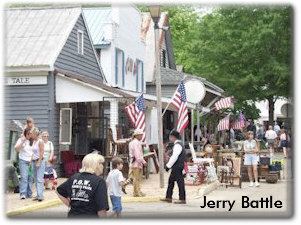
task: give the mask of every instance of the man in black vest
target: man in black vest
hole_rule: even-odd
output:
[[[175,130],[172,130],[169,135],[169,140],[174,143],[172,155],[166,165],[166,171],[170,171],[168,170],[171,169],[171,173],[169,178],[167,191],[166,194],[166,198],[160,200],[171,203],[172,201],[173,190],[174,186],[174,182],[176,181],[179,189],[179,201],[175,201],[174,203],[179,204],[186,204],[186,198],[184,180],[183,171],[184,167],[185,155],[185,149],[181,141],[181,138],[180,133]]]

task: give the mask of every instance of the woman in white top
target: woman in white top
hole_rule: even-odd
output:
[[[54,155],[54,149],[53,144],[50,140],[49,142],[49,133],[47,131],[43,131],[45,132],[42,132],[42,139],[44,143],[44,158],[46,165],[44,166],[46,166],[44,175],[48,175],[50,169],[51,171],[52,169],[52,162]],[[45,188],[48,189],[49,187],[48,188],[49,179],[45,179]]]
[[[32,129],[33,146],[32,144],[33,154],[33,170],[35,182],[36,184],[37,196],[34,200],[42,201],[44,198],[43,193],[44,195],[44,175],[45,169],[44,150],[44,143],[39,137],[39,131],[36,127]]]
[[[254,136],[253,131],[248,131],[247,135],[247,140],[244,141],[244,145],[243,146],[245,154],[244,159],[244,166],[245,164],[248,168],[248,174],[250,183],[249,186],[251,187],[254,185],[253,180],[253,175],[254,173],[255,186],[257,187],[259,186],[258,179],[258,173],[257,168],[258,162],[258,158],[257,154],[258,150],[257,142],[254,140]]]
[[[280,132],[280,146],[282,147],[284,155],[284,158],[287,158],[287,154],[288,140],[287,135],[283,127]]]
[[[23,134],[18,140],[15,146],[15,150],[19,153],[19,167],[21,179],[20,180],[20,197],[22,200],[26,198],[31,198],[32,196],[32,186],[33,180],[32,175],[29,174],[30,167],[31,165],[31,161],[33,153],[32,147],[30,146],[30,142],[29,140],[31,136],[30,128],[26,128],[23,133]]]

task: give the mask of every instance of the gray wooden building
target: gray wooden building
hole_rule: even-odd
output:
[[[6,29],[5,38],[6,43],[5,56],[5,125],[6,129],[5,138],[7,153],[6,158],[14,160],[14,154],[13,145],[8,146],[10,142],[15,141],[16,137],[12,140],[9,126],[14,120],[23,123],[28,116],[34,117],[36,126],[41,130],[47,130],[50,135],[50,140],[54,142],[55,152],[60,158],[59,150],[71,150],[78,155],[85,155],[93,148],[99,149],[102,143],[101,136],[105,125],[103,117],[106,116],[106,121],[110,120],[110,108],[113,103],[102,101],[106,97],[124,97],[124,94],[104,84],[105,80],[92,43],[81,8],[71,7],[62,8],[41,8],[9,9],[5,10]]]

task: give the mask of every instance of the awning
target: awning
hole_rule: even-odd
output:
[[[103,101],[103,97],[122,97],[122,95],[119,95],[110,91],[108,91],[100,87],[81,81],[77,79],[71,78],[59,73],[56,76],[55,82],[56,88],[56,103],[67,103],[82,102],[86,102]]]

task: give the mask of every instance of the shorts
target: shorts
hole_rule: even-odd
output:
[[[110,195],[111,202],[113,207],[113,211],[117,213],[121,213],[122,210],[121,197],[119,196]]]
[[[286,140],[281,140],[280,144],[280,147],[284,148],[282,147],[288,147],[288,141]]]
[[[244,161],[244,165],[250,166],[253,165],[258,165],[259,157],[258,155],[254,154],[245,154]]]

